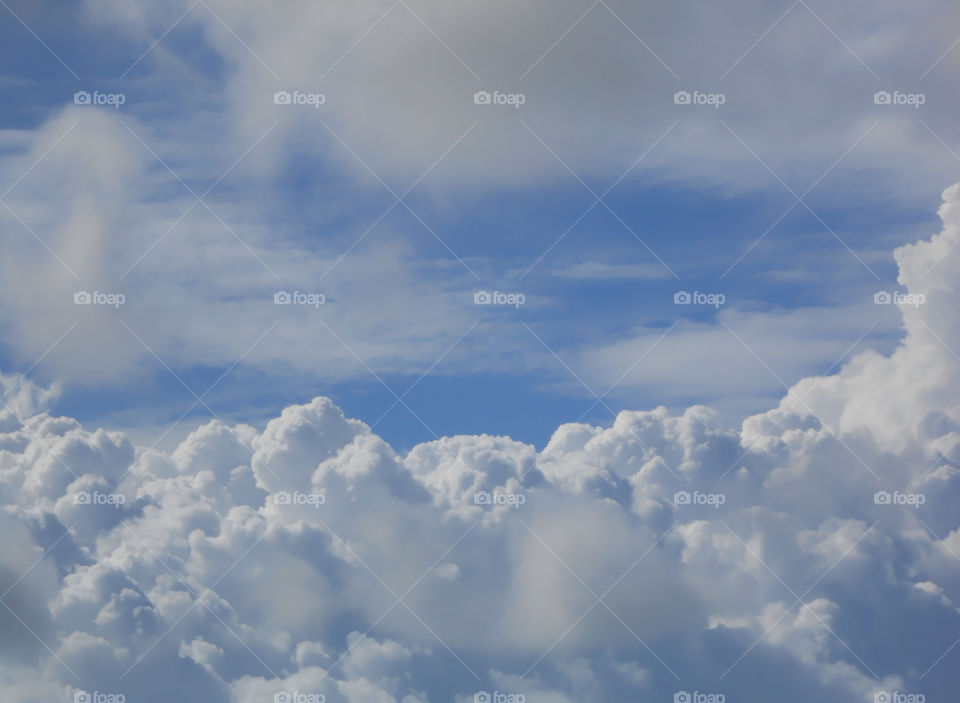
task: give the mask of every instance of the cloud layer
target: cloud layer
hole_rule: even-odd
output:
[[[169,454],[137,448],[120,433],[84,429],[77,421],[39,412],[42,392],[19,392],[17,404],[0,414],[0,496],[5,547],[0,561],[3,643],[0,652],[3,698],[14,703],[67,700],[82,691],[125,695],[129,703],[165,701],[258,703],[285,691],[338,703],[471,701],[481,690],[525,697],[526,702],[670,700],[679,692],[720,693],[731,701],[872,701],[880,691],[922,694],[932,702],[953,696],[960,610],[957,454],[960,326],[954,313],[960,262],[960,184],[944,192],[942,233],[897,251],[901,285],[926,303],[902,306],[905,334],[894,354],[861,353],[832,376],[809,378],[790,388],[776,409],[748,418],[739,431],[722,427],[714,410],[697,405],[676,416],[661,408],[620,413],[611,427],[563,424],[543,450],[501,436],[456,436],[418,445],[403,456],[324,397],[286,408],[262,430],[210,421]]]

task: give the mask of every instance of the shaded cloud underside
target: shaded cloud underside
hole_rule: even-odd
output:
[[[563,424],[543,451],[504,437],[458,436],[421,444],[402,457],[358,420],[350,420],[326,398],[287,408],[263,430],[212,422],[192,433],[172,454],[139,450],[119,433],[85,430],[77,421],[37,412],[45,394],[24,382],[16,384],[18,404],[0,414],[0,496],[5,543],[0,568],[3,699],[21,703],[68,699],[76,690],[123,692],[131,703],[167,700],[255,703],[284,690],[323,693],[328,701],[471,701],[475,690],[522,692],[528,701],[670,700],[676,690],[722,691],[729,701],[871,701],[876,690],[923,692],[931,702],[953,696],[960,614],[957,450],[960,328],[954,311],[960,268],[960,185],[945,191],[941,234],[896,251],[901,285],[927,298],[921,307],[903,306],[905,336],[891,357],[861,353],[834,376],[805,379],[791,388],[776,409],[748,418],[739,431],[721,428],[715,412],[699,405],[676,417],[661,409],[620,413],[611,427]],[[925,497],[922,506],[876,504],[875,492]]]

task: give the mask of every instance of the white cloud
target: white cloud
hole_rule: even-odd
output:
[[[864,353],[834,376],[799,382],[776,409],[748,419],[740,433],[723,428],[715,411],[697,406],[675,417],[664,409],[621,413],[610,428],[562,425],[542,452],[504,437],[454,437],[419,445],[402,458],[360,421],[349,419],[325,397],[287,408],[263,431],[213,422],[197,429],[172,453],[136,452],[123,437],[41,414],[4,425],[0,440],[0,485],[9,544],[0,569],[10,590],[3,600],[24,623],[4,622],[19,644],[0,653],[5,684],[18,702],[83,690],[123,692],[129,701],[164,701],[167,681],[177,680],[189,701],[269,702],[279,690],[324,696],[329,701],[468,701],[478,691],[524,694],[529,701],[610,700],[642,695],[667,699],[677,690],[714,690],[737,699],[871,701],[873,691],[888,687],[925,693],[930,701],[950,694],[951,643],[960,624],[954,459],[957,368],[945,346],[960,337],[950,302],[958,269],[957,187],[946,192],[943,234],[897,252],[902,284],[929,297],[929,306],[904,309],[907,332],[895,354]],[[925,495],[919,507],[874,500],[876,491]],[[125,496],[123,505],[77,503],[77,493]],[[472,500],[477,491],[524,498],[487,506]],[[676,502],[678,491],[724,500]]]

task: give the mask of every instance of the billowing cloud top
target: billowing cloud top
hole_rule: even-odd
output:
[[[620,413],[609,429],[577,423],[561,426],[543,451],[505,437],[457,436],[421,444],[402,457],[362,422],[349,419],[326,397],[287,408],[263,430],[212,422],[195,431],[171,454],[137,448],[120,433],[87,430],[74,420],[38,412],[39,390],[0,416],[0,496],[5,544],[0,561],[3,700],[18,703],[65,700],[188,701],[192,703],[504,701],[815,701],[954,700],[960,624],[958,422],[960,324],[954,314],[960,267],[960,185],[944,192],[942,233],[897,251],[901,284],[924,304],[902,301],[905,336],[893,354],[861,353],[834,376],[807,379],[792,387],[776,409],[748,418],[740,431],[724,429],[711,409],[697,406],[676,417],[662,408]]]

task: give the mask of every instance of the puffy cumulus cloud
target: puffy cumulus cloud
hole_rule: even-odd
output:
[[[418,703],[472,699],[483,691],[529,701],[669,700],[676,691],[720,692],[732,701],[869,701],[881,690],[923,694],[932,702],[953,696],[960,595],[955,446],[959,369],[950,348],[960,335],[950,302],[960,269],[960,187],[946,190],[941,234],[897,252],[904,287],[927,298],[921,307],[905,307],[903,342],[890,356],[862,353],[833,376],[805,380],[790,389],[778,407],[746,420],[740,432],[722,427],[715,411],[697,405],[676,416],[663,409],[621,413],[609,428],[574,423],[560,427],[542,451],[504,437],[449,437],[419,445],[402,457],[361,421],[348,418],[326,397],[286,408],[262,430],[213,422],[197,429],[169,454],[134,447],[121,435],[83,427],[67,417],[5,415],[0,431],[0,524],[7,541],[0,564],[1,679],[7,699],[25,703],[71,698],[79,690],[123,694],[130,703],[170,700],[241,703],[275,700]]]

